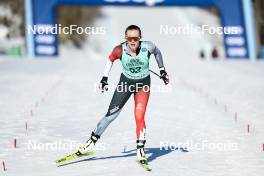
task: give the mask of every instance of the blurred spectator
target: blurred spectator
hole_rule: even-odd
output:
[[[200,57],[201,59],[205,59],[205,55],[204,50],[200,50]]]
[[[218,51],[216,47],[213,47],[213,49],[211,55],[213,59],[217,59],[219,56]]]

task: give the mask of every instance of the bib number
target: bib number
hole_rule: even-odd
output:
[[[134,68],[129,68],[130,72],[133,73],[139,73],[141,71],[141,67],[136,67]]]

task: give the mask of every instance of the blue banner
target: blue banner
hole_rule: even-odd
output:
[[[34,35],[34,47],[35,55],[40,56],[55,56],[58,54],[58,50],[57,43],[58,45],[57,37],[53,30],[55,30],[56,19],[55,10],[58,5],[79,5],[102,6],[148,6],[152,7],[159,6],[157,7],[168,6],[188,6],[209,7],[213,7],[218,8],[221,19],[222,26],[226,32],[224,35],[224,41],[226,57],[229,58],[249,58],[249,53],[246,35],[247,31],[245,27],[244,17],[242,5],[243,7],[242,0],[172,0],[44,0],[33,0],[33,23],[35,28],[30,29],[37,31]]]

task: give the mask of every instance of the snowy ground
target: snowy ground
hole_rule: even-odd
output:
[[[192,49],[196,44],[191,36],[160,36],[157,27],[161,22],[172,24],[179,22],[183,11],[179,10],[175,16],[167,19],[168,14],[174,14],[173,9],[163,10],[150,9],[146,13],[142,8],[136,11],[145,13],[144,18],[136,15],[135,21],[126,21],[133,11],[129,9],[121,9],[117,11],[110,9],[108,13],[111,20],[109,24],[114,34],[122,34],[126,25],[132,23],[139,24],[143,29],[143,35],[145,39],[153,40],[160,48],[164,56],[164,61],[171,80],[171,85],[167,88],[162,87],[166,92],[152,92],[146,116],[147,130],[147,151],[153,172],[147,173],[135,163],[135,124],[133,114],[133,99],[130,99],[118,118],[106,131],[99,142],[97,154],[92,160],[86,159],[58,167],[52,161],[76,150],[72,149],[56,150],[56,144],[63,143],[78,143],[86,140],[100,118],[105,114],[113,92],[102,93],[94,91],[94,84],[100,80],[105,61],[106,53],[95,53],[88,45],[84,51],[63,48],[61,57],[56,59],[38,59],[34,60],[1,58],[0,63],[0,161],[4,161],[7,169],[3,174],[8,176],[25,175],[51,176],[66,175],[76,176],[91,175],[177,175],[187,176],[200,175],[258,176],[263,175],[264,152],[262,148],[264,132],[263,128],[264,122],[264,83],[263,79],[264,71],[264,62],[199,60],[196,53]],[[110,76],[109,84],[116,84],[120,74],[121,64],[116,62]],[[26,144],[30,142],[44,145],[49,143],[53,144],[53,148],[34,150]],[[188,153],[181,150],[173,150],[178,143],[198,145],[196,148],[187,144]],[[160,85],[164,84],[152,74],[152,85]],[[120,41],[120,36],[114,35],[106,47],[113,45],[112,41]],[[155,59],[151,58],[151,69],[157,70]],[[17,148],[12,148],[13,138],[17,138]],[[160,148],[161,144],[173,146],[169,149]],[[250,133],[246,132],[248,123],[250,127]],[[237,112],[237,121],[235,121],[235,112]],[[28,130],[24,129],[27,121]],[[153,20],[146,24],[148,18]],[[218,148],[213,147],[218,144]]]

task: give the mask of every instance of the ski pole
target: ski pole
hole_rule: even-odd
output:
[[[160,78],[161,78],[159,74],[155,72],[150,69],[149,70],[149,71]]]

